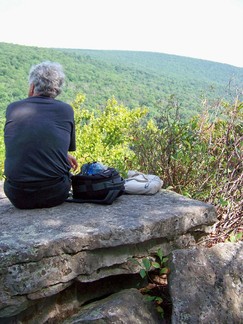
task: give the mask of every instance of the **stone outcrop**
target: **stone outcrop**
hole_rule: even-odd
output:
[[[209,323],[220,324],[225,323],[230,324],[243,323],[243,242],[237,243],[222,243],[210,248],[196,248],[179,250],[173,251],[170,265],[171,273],[169,277],[169,283],[173,307],[172,324],[182,323],[193,324]]]
[[[153,196],[135,196],[125,195],[120,197],[110,206],[90,204],[65,203],[54,208],[33,210],[16,210],[4,195],[0,186],[0,286],[0,321],[14,319],[29,318],[22,323],[36,323],[33,316],[40,316],[38,323],[45,323],[47,312],[54,319],[58,317],[64,319],[88,301],[132,286],[124,277],[138,274],[139,268],[130,261],[131,258],[138,259],[149,255],[161,247],[166,255],[175,250],[194,246],[198,237],[205,235],[210,230],[210,226],[216,222],[216,214],[213,206],[164,190]],[[117,288],[116,281],[123,283]],[[123,281],[119,279],[123,275]]]
[[[83,307],[82,307],[81,311],[76,314],[69,319],[63,322],[63,324],[85,323],[108,324],[112,324],[116,323],[123,324],[161,324],[161,318],[155,310],[150,302],[146,301],[146,298],[136,289],[130,289],[128,290],[124,290],[116,294],[114,294],[100,301],[95,302]]]

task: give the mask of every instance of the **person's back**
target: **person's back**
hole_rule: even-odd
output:
[[[76,147],[70,147],[70,135],[72,138],[73,122],[73,112],[70,106],[51,98],[43,97],[30,97],[22,101],[11,104],[8,108],[6,114],[5,137],[6,150],[5,169],[5,174],[7,178],[13,181],[27,182],[38,181],[43,181],[49,178],[57,178],[69,173],[69,166],[67,160],[67,151]]]
[[[67,152],[75,150],[75,137],[74,116],[72,107],[65,103],[54,98],[61,92],[61,87],[65,78],[61,67],[58,63],[44,62],[32,68],[29,78],[30,87],[29,92],[29,97],[23,100],[10,104],[7,108],[5,130],[4,129],[6,154],[5,163],[5,172],[6,180],[4,186],[5,192],[7,196],[14,205],[19,208],[30,208],[51,207],[62,203],[67,197],[70,187],[70,176],[69,171],[71,166],[77,169],[77,161],[71,156]]]

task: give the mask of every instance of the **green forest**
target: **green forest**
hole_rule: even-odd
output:
[[[214,233],[205,244],[209,246],[214,241],[221,241],[242,239],[243,227],[242,215],[243,211],[242,191],[243,181],[243,68],[238,68],[230,65],[166,54],[143,52],[84,50],[70,49],[49,49],[0,43],[0,112],[2,136],[0,138],[0,173],[3,178],[4,149],[3,130],[5,109],[9,103],[26,97],[28,90],[28,73],[31,66],[46,60],[59,62],[63,65],[66,76],[66,83],[63,93],[57,98],[66,101],[73,106],[75,114],[77,141],[76,157],[80,165],[87,162],[99,161],[119,169],[125,178],[128,170],[137,170],[158,175],[163,179],[165,189],[172,190],[189,197],[211,203],[216,206],[218,214],[218,222]]]
[[[183,118],[189,118],[202,110],[202,102],[206,100],[211,102],[224,98],[232,101],[232,92],[243,83],[243,69],[228,65],[208,61],[158,53],[142,52],[59,49],[52,49],[24,46],[4,43],[0,43],[0,116],[3,115],[8,103],[26,97],[28,88],[28,73],[31,66],[45,60],[56,61],[63,65],[66,76],[66,84],[63,92],[59,99],[71,102],[75,99],[77,94],[85,95],[85,107],[92,110],[102,108],[106,105],[107,100],[114,96],[118,102],[130,108],[147,106],[150,116],[156,116],[160,110],[164,108],[171,97],[180,105],[180,113]]]

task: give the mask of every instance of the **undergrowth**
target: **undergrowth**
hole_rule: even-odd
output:
[[[218,242],[224,242],[231,234],[243,233],[243,201],[242,197],[243,177],[243,104],[236,99],[233,105],[219,101],[212,107],[207,107],[206,103],[202,114],[184,123],[180,118],[178,105],[160,113],[161,117],[153,127],[141,127],[134,130],[134,135],[137,139],[133,147],[140,169],[147,173],[159,175],[164,182],[164,188],[172,189],[180,194],[212,204],[217,208],[218,221],[211,236],[201,243],[209,246]]]

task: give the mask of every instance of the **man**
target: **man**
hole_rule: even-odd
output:
[[[22,209],[45,208],[56,206],[64,202],[68,195],[71,186],[70,175],[70,168],[76,170],[78,166],[76,159],[67,152],[76,150],[75,136],[74,113],[72,107],[66,103],[55,99],[61,92],[65,76],[60,64],[53,62],[43,62],[31,68],[29,75],[29,93],[26,99],[12,103],[7,107],[4,134],[6,155],[5,158],[5,175],[4,190],[6,195],[15,207]]]

